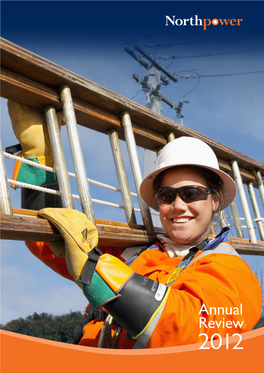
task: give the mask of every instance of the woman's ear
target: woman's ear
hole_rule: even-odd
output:
[[[213,211],[214,213],[219,211],[220,203],[220,197],[218,195],[214,195],[216,196],[213,196],[212,207],[213,207]]]

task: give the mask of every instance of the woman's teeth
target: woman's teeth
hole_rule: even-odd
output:
[[[191,218],[176,218],[172,219],[174,221],[172,222],[179,223],[185,223],[191,220]]]

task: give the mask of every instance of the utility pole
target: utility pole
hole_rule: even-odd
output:
[[[136,44],[135,43],[133,51],[127,44],[124,50],[147,70],[147,73],[143,79],[134,73],[133,78],[142,85],[143,90],[146,94],[146,107],[156,113],[161,114],[162,108],[162,101],[168,104],[171,108],[175,109],[179,117],[183,117],[181,114],[181,110],[183,102],[181,102],[177,105],[162,95],[160,91],[161,85],[168,85],[170,79],[175,83],[178,81],[176,73],[172,74],[165,68],[155,60],[152,53],[148,53]],[[157,154],[154,152],[146,149],[144,153],[144,165],[143,176],[146,177],[147,175],[155,170]],[[159,214],[154,210],[150,209],[154,226],[161,227],[161,223],[159,218]]]
[[[146,98],[146,107],[155,112],[159,114],[161,113],[161,108],[162,110],[161,103],[161,99],[158,94],[156,96],[155,92],[159,93],[160,85],[160,71],[150,62],[148,65],[147,78],[148,76],[148,83],[150,87],[147,91]]]
[[[162,109],[161,100],[159,96],[154,93],[159,92],[160,84],[160,71],[152,64],[154,63],[149,62],[147,72],[147,78],[148,76],[147,82],[150,87],[146,92],[146,107],[155,112],[161,114]],[[143,176],[146,177],[150,173],[155,170],[157,155],[155,152],[145,149],[144,154],[144,161]],[[154,211],[151,207],[150,211],[152,218],[154,228],[155,227],[160,227],[161,225],[160,219],[155,210]]]

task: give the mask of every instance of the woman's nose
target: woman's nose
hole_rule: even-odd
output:
[[[184,211],[187,209],[187,205],[181,198],[178,194],[177,194],[175,199],[171,206],[173,210],[177,210]]]

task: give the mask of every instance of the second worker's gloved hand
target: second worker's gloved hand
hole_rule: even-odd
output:
[[[47,127],[44,114],[35,109],[29,107],[25,105],[21,105],[10,100],[8,100],[8,109],[14,132],[22,148],[22,152],[17,155],[37,163],[54,168],[54,161]],[[15,180],[28,183],[35,185],[51,185],[57,182],[57,178],[55,173],[50,172],[16,161],[13,178]],[[65,123],[63,113],[59,112],[57,115],[59,126],[64,125]]]
[[[82,288],[82,284],[79,280],[84,270],[84,268],[88,259],[88,253],[98,244],[98,233],[96,228],[82,212],[76,210],[65,208],[46,208],[39,211],[39,216],[48,219],[59,231],[64,240],[64,246],[61,242],[55,243],[51,243],[50,247],[56,256],[63,257],[65,258],[68,270],[74,281]]]

